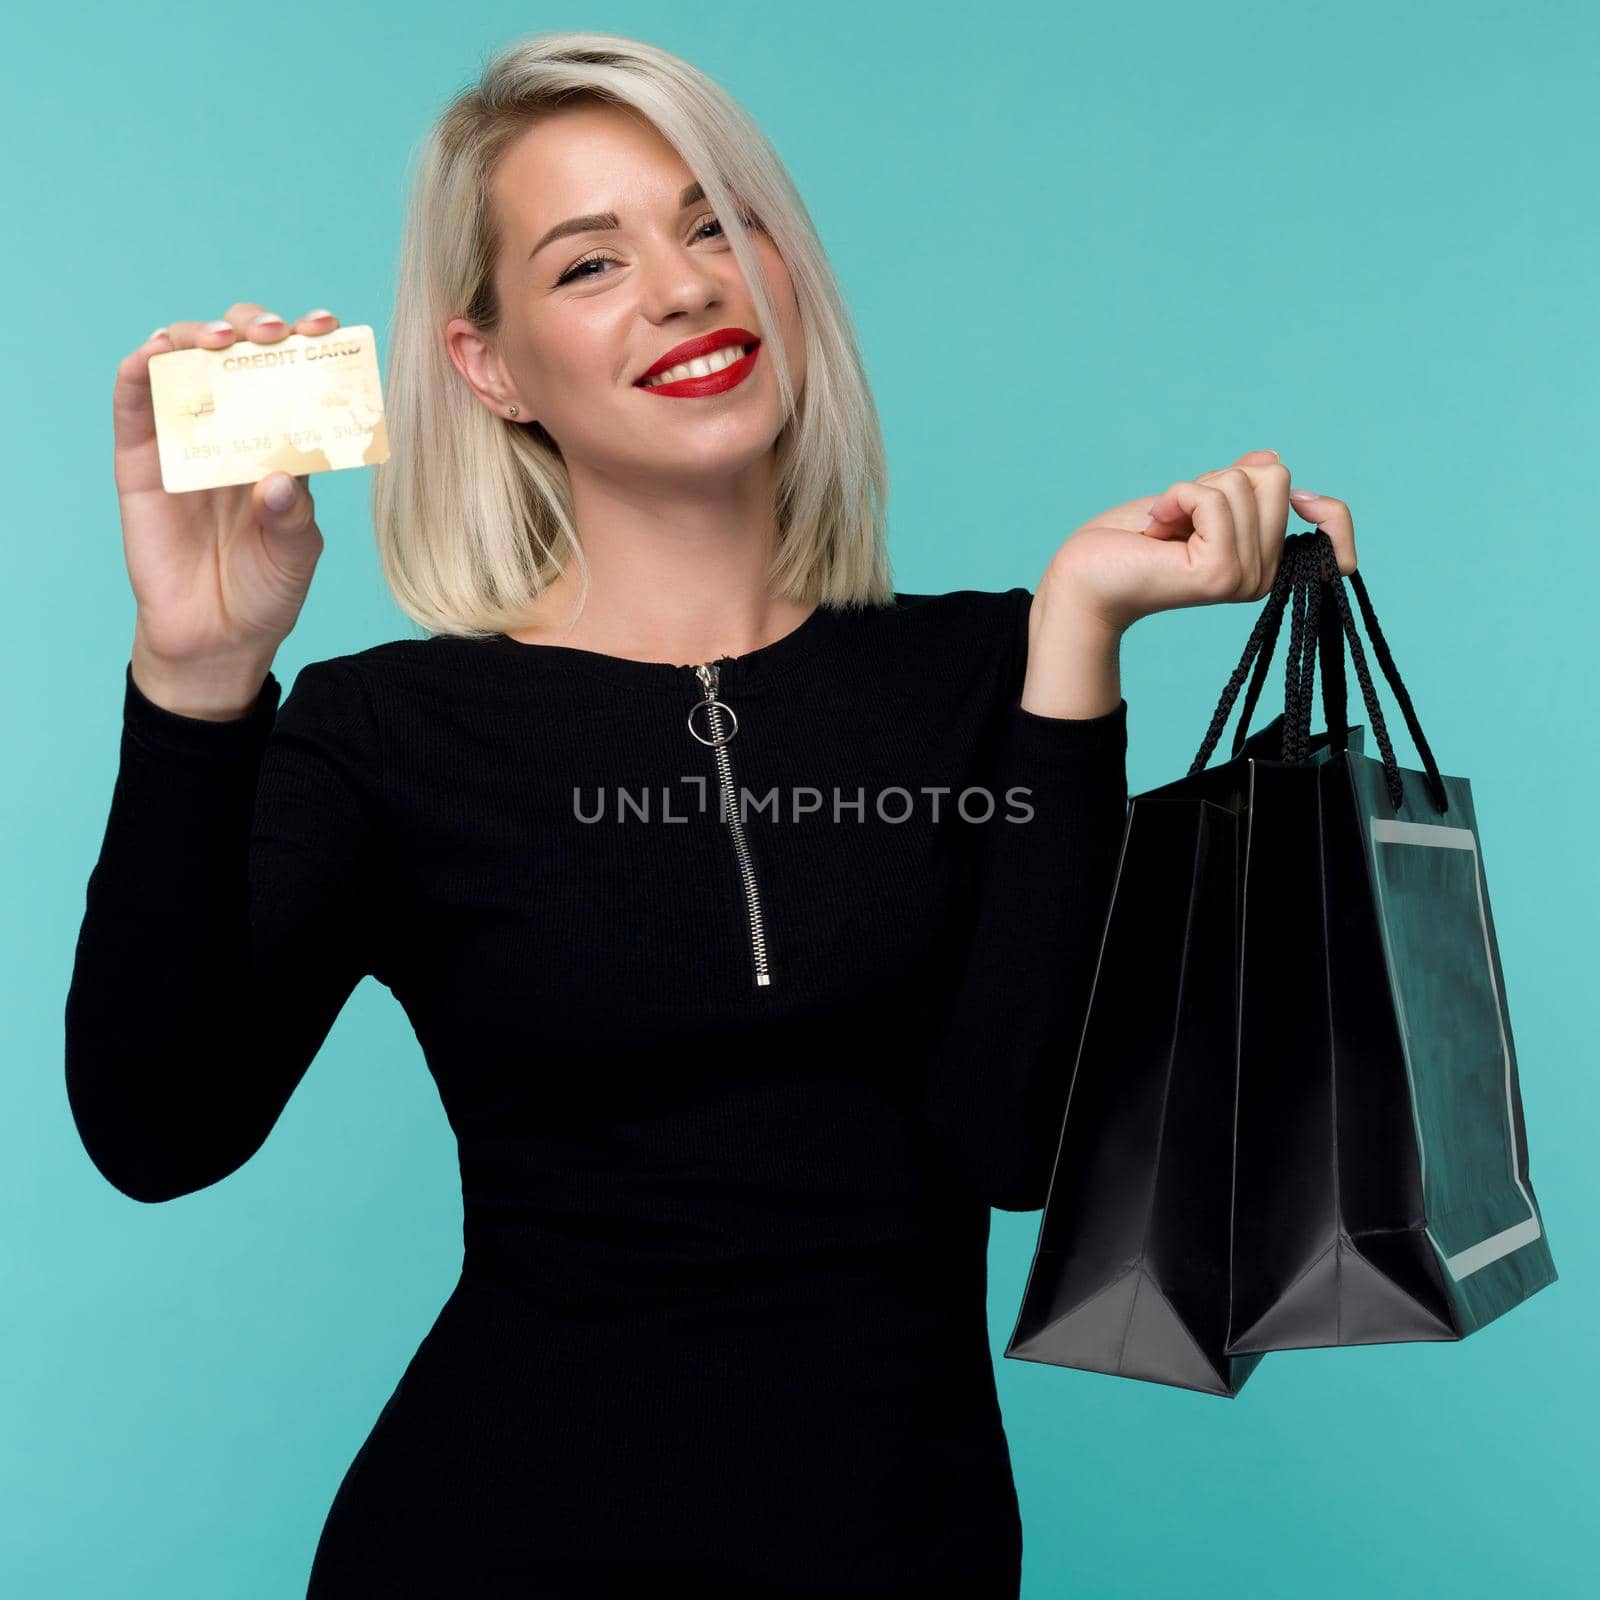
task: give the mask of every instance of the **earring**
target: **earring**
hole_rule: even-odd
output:
[[[518,416],[518,407],[514,404],[509,407],[509,414],[513,417]]]

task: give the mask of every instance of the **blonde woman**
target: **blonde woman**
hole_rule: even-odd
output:
[[[1022,1532],[985,1326],[988,1211],[1042,1206],[1125,816],[1126,711],[1116,664],[1120,635],[1151,611],[1266,595],[1284,538],[1289,474],[1269,451],[1107,510],[1050,554],[1037,590],[896,593],[886,552],[884,450],[843,301],[803,204],[764,136],[718,87],[666,51],[611,35],[549,34],[505,50],[441,116],[423,150],[407,221],[387,379],[392,458],[375,472],[375,521],[385,578],[420,633],[303,667],[283,704],[271,662],[295,622],[323,546],[304,479],[168,497],[160,486],[146,370],[167,347],[275,343],[291,330],[254,303],[162,329],[117,368],[115,468],[136,614],[117,787],[88,895],[67,1011],[67,1087],[85,1149],[111,1184],[152,1203],[218,1183],[260,1147],[357,982],[371,974],[406,1008],[460,1148],[465,1246],[460,1278],[341,1482],[313,1560],[312,1600],[381,1595],[1016,1596]],[[1354,570],[1348,513],[1326,499],[1313,506]],[[292,325],[320,337],[339,325],[325,310]]]

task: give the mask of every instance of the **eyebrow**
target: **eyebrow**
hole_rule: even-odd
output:
[[[528,254],[529,261],[551,242],[571,235],[592,232],[616,230],[620,225],[618,215],[612,211],[569,218],[554,226],[545,233]],[[679,206],[681,210],[704,198],[705,191],[698,181],[686,188],[680,197]]]

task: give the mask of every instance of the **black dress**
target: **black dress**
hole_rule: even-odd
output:
[[[373,974],[407,1011],[459,1143],[464,1223],[462,1274],[342,1480],[314,1555],[310,1600],[443,1595],[1016,1596],[1022,1537],[985,1316],[988,1209],[1042,1206],[1125,819],[1126,702],[1098,719],[1051,719],[1021,709],[1029,591],[899,595],[892,605],[818,610],[772,645],[715,663],[716,709],[696,668],[509,640],[406,639],[304,667],[282,705],[273,676],[249,716],[221,723],[177,716],[144,699],[127,671],[119,773],[87,900],[66,1009],[66,1082],[80,1137],[99,1172],[132,1198],[157,1202],[217,1183],[259,1148],[356,983]]]

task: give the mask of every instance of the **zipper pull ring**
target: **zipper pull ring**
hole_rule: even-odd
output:
[[[738,719],[732,707],[717,697],[720,669],[713,663],[698,666],[694,669],[706,691],[705,697],[692,706],[687,719],[690,732],[700,743],[713,747],[728,744],[738,731]],[[715,730],[717,736],[709,739],[700,734],[695,725],[695,712],[707,707],[707,719]],[[720,718],[714,715],[711,707],[726,711],[733,724],[724,735],[721,730]]]

